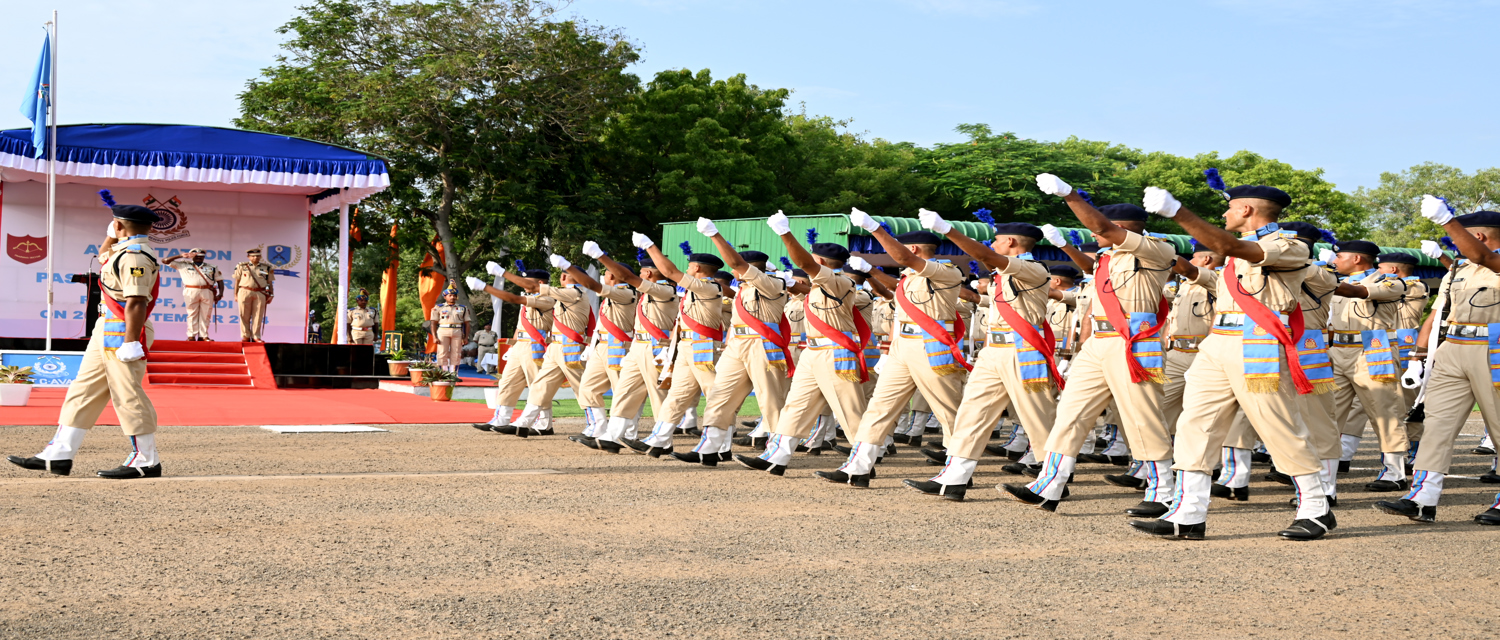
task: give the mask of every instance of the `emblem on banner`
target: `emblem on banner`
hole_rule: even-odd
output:
[[[289,265],[300,264],[302,257],[302,250],[300,245],[289,246],[285,245],[272,245],[265,248],[266,259],[274,268],[274,273],[281,276],[292,277],[300,277],[298,272],[288,270],[284,268]]]
[[[6,235],[6,252],[9,257],[22,264],[30,264],[35,263],[45,258],[47,254],[47,238],[43,237],[23,236]]]
[[[149,194],[143,200],[143,204],[154,212],[159,218],[158,222],[153,223],[150,235],[152,241],[161,244],[169,243],[178,239],[185,238],[191,235],[187,228],[188,218],[181,208],[181,201],[178,197],[174,196],[162,202]]]
[[[68,373],[68,368],[62,359],[55,356],[41,356],[36,361],[33,368],[37,375],[50,378],[58,378],[63,377]]]

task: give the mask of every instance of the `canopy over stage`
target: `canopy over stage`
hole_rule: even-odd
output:
[[[0,130],[0,235],[6,250],[0,261],[0,337],[43,337],[47,330],[47,256],[53,251],[54,337],[83,337],[86,310],[85,287],[71,283],[74,275],[98,272],[97,251],[110,216],[96,192],[108,188],[118,203],[142,203],[162,216],[150,234],[160,260],[202,247],[226,280],[247,249],[258,248],[277,273],[276,297],[269,307],[264,337],[271,342],[304,342],[307,326],[310,216],[340,210],[343,236],[348,232],[348,206],[390,186],[385,162],[364,152],[298,138],[236,129],[180,125],[124,124],[88,124],[57,127],[56,210],[52,238],[47,233],[46,181],[49,161],[35,158],[30,129]],[[173,268],[163,267],[161,296],[152,319],[158,339],[183,339],[186,334],[186,314],[181,301],[181,282]],[[213,338],[230,342],[239,339],[237,303],[226,282],[226,295],[218,306]],[[347,289],[347,265],[341,263],[341,289]],[[341,249],[347,249],[347,237],[341,237]]]

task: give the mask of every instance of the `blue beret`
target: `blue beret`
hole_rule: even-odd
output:
[[[1316,226],[1307,222],[1297,221],[1283,222],[1277,224],[1281,229],[1294,232],[1298,238],[1313,243],[1321,242],[1322,236],[1322,231]]]
[[[1232,200],[1238,198],[1253,198],[1262,199],[1274,202],[1283,207],[1289,207],[1292,203],[1292,199],[1287,193],[1274,187],[1264,186],[1241,185],[1225,190]]]
[[[722,269],[724,265],[723,261],[719,257],[712,254],[700,253],[693,253],[688,256],[689,263],[699,263],[709,266],[715,270]]]
[[[1100,248],[1098,242],[1090,242],[1086,243],[1082,243],[1075,246],[1080,252],[1087,253],[1097,253]]]
[[[809,278],[808,274],[802,269],[793,269],[791,273],[794,277],[803,278]]]
[[[729,280],[731,281],[735,279],[734,275],[728,271],[718,270],[713,276],[714,278],[722,280]]]
[[[1097,209],[1105,215],[1107,219],[1114,221],[1132,221],[1143,222],[1147,220],[1149,215],[1144,209],[1136,205],[1124,203],[1101,206]]]
[[[523,271],[525,277],[545,282],[550,280],[551,274],[548,270],[542,269],[531,269]]]
[[[1381,253],[1377,258],[1377,263],[1392,263],[1412,265],[1417,265],[1419,261],[1417,257],[1407,253],[1399,252]]]
[[[650,257],[643,257],[638,260],[638,263],[641,268],[654,268],[654,263]]]
[[[834,260],[843,261],[847,261],[850,257],[850,253],[848,249],[841,245],[834,243],[816,243],[812,245],[811,254]]]
[[[1080,270],[1070,265],[1055,265],[1049,268],[1049,274],[1068,278],[1076,280],[1080,278],[1082,274]]]
[[[750,250],[738,252],[740,257],[747,262],[753,263],[760,262],[762,263],[769,262],[770,258],[766,253],[760,251]]]
[[[1480,211],[1472,213],[1458,216],[1454,219],[1465,227],[1491,227],[1500,228],[1500,213],[1488,211]]]
[[[1039,227],[1028,223],[1020,222],[1011,222],[1007,223],[998,223],[994,225],[994,232],[996,236],[1005,235],[1019,236],[1026,237],[1038,240],[1042,239],[1043,235]]]
[[[140,223],[154,223],[160,220],[159,216],[149,209],[143,206],[131,204],[132,205],[115,205],[111,207],[114,218],[121,220]]]
[[[1380,249],[1375,243],[1361,240],[1353,240],[1349,241],[1343,241],[1335,246],[1335,252],[1347,252],[1365,254],[1374,257],[1381,253]]]
[[[896,240],[902,244],[913,245],[919,244],[934,245],[940,245],[942,241],[941,237],[934,233],[929,231],[913,231],[896,236]]]

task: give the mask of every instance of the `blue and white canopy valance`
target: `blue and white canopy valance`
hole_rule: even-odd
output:
[[[237,129],[183,125],[127,124],[85,124],[58,126],[57,174],[59,182],[120,186],[144,183],[187,183],[198,189],[308,195],[311,213],[325,213],[359,201],[390,186],[390,180],[383,160],[356,150],[299,138]],[[46,180],[47,159],[36,159],[30,129],[0,130],[0,178],[7,181]]]

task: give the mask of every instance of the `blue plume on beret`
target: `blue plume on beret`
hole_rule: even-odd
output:
[[[636,250],[636,259],[639,263],[639,261],[644,260],[648,258],[648,254],[646,250],[638,248]]]
[[[976,275],[981,274],[981,267],[978,261],[974,260],[970,260],[969,265],[970,273]]]
[[[105,207],[111,208],[117,205],[109,190],[105,189],[98,191],[98,193]]]
[[[995,227],[995,221],[992,213],[989,209],[981,208],[977,210],[972,214],[980,221],[984,223],[992,229]]]
[[[1455,252],[1459,252],[1459,249],[1453,241],[1450,236],[1444,236],[1439,239],[1439,245],[1444,248]]]
[[[1445,198],[1439,197],[1437,199],[1441,201],[1447,208],[1450,213],[1456,213],[1455,209]]]
[[[1078,189],[1077,192],[1081,198],[1091,205],[1094,204],[1089,194],[1085,191],[1081,189]]]
[[[785,269],[790,270],[794,269],[794,266],[790,260],[785,256],[780,257],[781,263]]]
[[[1226,191],[1226,186],[1216,168],[1208,168],[1203,171],[1209,187],[1216,191]]]
[[[1070,229],[1067,233],[1070,243],[1076,246],[1084,243],[1080,232],[1075,229]]]
[[[684,256],[690,256],[693,252],[692,248],[689,241],[683,241],[679,246]]]
[[[1194,238],[1189,238],[1190,242],[1190,247],[1194,248],[1196,250],[1197,247],[1200,246],[1198,241]]]
[[[879,226],[883,229],[888,233],[894,236],[895,235],[893,230],[889,224],[883,221],[879,221]]]
[[[514,262],[517,271],[523,272],[527,270],[526,267],[521,259],[516,259]]]
[[[1335,235],[1330,230],[1324,229],[1319,229],[1323,241],[1331,245],[1337,245],[1339,242]]]
[[[812,228],[808,228],[805,235],[808,243],[813,244],[817,242],[818,233],[816,229]]]

